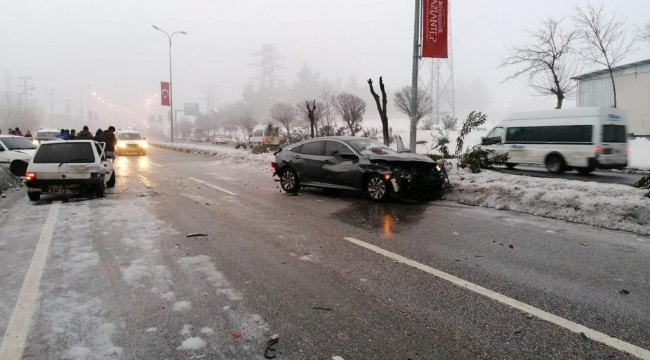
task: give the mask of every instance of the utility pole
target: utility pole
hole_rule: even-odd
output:
[[[71,104],[71,100],[70,99],[66,99],[64,100],[65,102],[66,116],[69,117],[70,113]]]
[[[54,88],[48,88],[49,95],[50,109],[50,114],[53,119],[54,113],[54,102],[55,104],[54,95]]]
[[[414,36],[413,41],[413,55],[412,78],[412,87],[410,108],[411,112],[410,135],[409,147],[412,153],[416,152],[417,125],[418,93],[418,80],[419,58],[420,34],[420,0],[415,0]]]
[[[31,77],[23,76],[20,77],[20,79],[23,80],[22,102],[22,108],[26,108],[28,106],[27,101],[29,95],[29,91],[34,89],[35,88],[28,84],[28,81],[31,80]]]

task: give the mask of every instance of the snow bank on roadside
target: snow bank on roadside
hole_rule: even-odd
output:
[[[473,174],[460,170],[455,170],[455,164],[448,174],[452,187],[445,199],[468,205],[495,208],[499,210],[508,210],[615,230],[622,230],[644,235],[650,235],[650,199],[644,196],[648,192],[625,185],[577,181],[564,179],[540,178],[507,174],[494,171],[484,171],[479,174]]]
[[[635,169],[650,170],[650,140],[645,138],[638,138],[629,142],[630,149],[629,158],[629,168]]]
[[[19,185],[20,183],[20,178],[17,177],[13,175],[7,170],[3,168],[0,168],[0,194],[1,194],[8,189]]]
[[[182,152],[208,156],[212,157],[217,163],[240,164],[263,168],[268,168],[270,163],[275,159],[272,153],[258,154],[252,154],[250,149],[236,149],[233,147],[213,145],[167,143],[165,142],[149,142],[149,145],[160,148]]]

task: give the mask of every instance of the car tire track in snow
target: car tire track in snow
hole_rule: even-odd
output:
[[[188,177],[189,179],[204,185],[223,192],[227,194],[232,196],[236,196],[237,194],[220,187],[203,181],[195,178],[193,177]]]
[[[367,249],[400,263],[407,265],[452,283],[460,287],[489,298],[498,302],[536,317],[540,319],[554,324],[570,331],[581,335],[615,349],[635,356],[642,359],[646,359],[650,360],[650,350],[645,349],[612,337],[599,331],[593,330],[577,323],[550,313],[517,300],[444,272],[366,242],[350,237],[343,238],[349,242]]]
[[[0,347],[0,354],[2,354],[4,360],[21,360],[26,342],[27,337],[37,306],[40,285],[58,215],[60,203],[56,202],[51,205],[50,211],[41,232],[40,238],[36,246],[32,260],[28,269],[13,312],[12,314]]]

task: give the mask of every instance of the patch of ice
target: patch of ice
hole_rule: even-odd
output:
[[[223,309],[225,311],[227,311],[231,309],[231,307],[229,306],[224,306]]]
[[[147,332],[156,332],[158,330],[157,327],[149,327],[151,328],[147,328],[146,331]]]
[[[199,337],[192,337],[183,341],[181,346],[178,347],[177,350],[191,351],[195,351],[200,349],[204,347],[206,343],[204,340]]]
[[[637,138],[629,142],[630,149],[629,158],[629,167],[635,169],[650,170],[650,139],[642,138]]]
[[[243,296],[237,291],[235,289],[229,288],[220,288],[222,289],[217,289],[215,293],[225,295],[227,296],[229,300],[234,301],[239,301],[243,300]]]
[[[190,310],[191,308],[191,302],[187,301],[177,301],[173,306],[173,311],[183,311]]]
[[[186,324],[182,327],[181,334],[182,335],[186,336],[191,335],[192,325]]]
[[[181,258],[178,261],[186,270],[195,271],[200,273],[216,287],[229,287],[230,283],[225,278],[223,274],[216,269],[215,265],[211,262],[211,258],[205,255],[194,256]]]
[[[211,334],[215,331],[214,330],[208,327],[205,327],[201,328],[201,333],[204,334]]]
[[[313,261],[312,257],[309,255],[302,255],[304,256],[300,256],[299,259],[303,261]]]
[[[168,291],[170,292],[166,292],[161,295],[161,298],[166,301],[170,301],[175,299],[175,293],[172,291]]]

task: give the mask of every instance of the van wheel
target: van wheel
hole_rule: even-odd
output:
[[[24,177],[27,171],[28,164],[23,162],[15,162],[11,167],[11,171],[14,175]]]
[[[27,192],[29,200],[35,202],[40,200],[41,194],[40,192]]]
[[[577,171],[582,175],[587,175],[594,171],[594,167],[582,167],[580,168],[576,168]]]
[[[505,164],[508,169],[513,169],[519,164],[513,163],[507,163]]]
[[[561,156],[557,155],[550,155],[546,160],[546,167],[548,171],[554,174],[560,174],[564,172],[566,166],[564,160]]]

